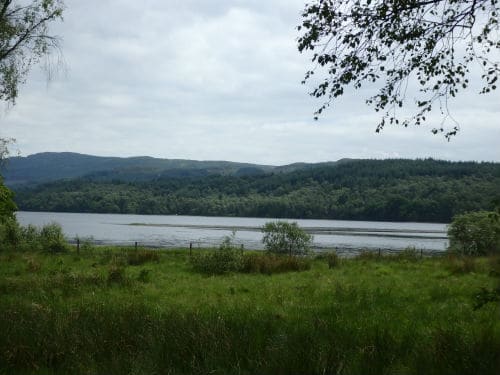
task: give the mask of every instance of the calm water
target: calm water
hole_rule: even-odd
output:
[[[94,241],[104,244],[132,244],[136,241],[145,246],[178,247],[188,247],[190,242],[199,247],[216,246],[236,229],[235,242],[249,249],[262,249],[260,227],[274,219],[264,218],[202,217],[194,216],[131,215],[121,214],[54,213],[50,212],[20,212],[16,213],[19,222],[24,225],[30,224],[38,226],[53,222],[60,223],[68,239],[92,237]],[[349,253],[362,249],[380,249],[388,251],[396,251],[410,246],[428,251],[444,251],[448,243],[446,236],[446,224],[383,222],[322,220],[288,220],[296,222],[314,236],[314,248],[318,250],[336,247],[340,252]]]

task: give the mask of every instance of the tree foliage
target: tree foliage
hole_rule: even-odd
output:
[[[307,254],[312,243],[312,236],[299,227],[296,222],[291,223],[283,221],[278,221],[274,222],[267,222],[262,229],[264,235],[262,241],[264,243],[266,250],[272,253],[295,255]]]
[[[497,0],[316,0],[306,5],[302,15],[304,22],[297,28],[302,33],[298,40],[298,48],[301,52],[312,51],[312,61],[316,67],[306,72],[304,84],[319,70],[326,73],[311,93],[314,97],[327,99],[316,113],[316,119],[349,85],[357,89],[367,84],[382,81],[382,86],[376,94],[365,101],[383,115],[376,129],[378,133],[387,123],[407,126],[411,124],[420,125],[436,103],[444,116],[442,125],[433,129],[434,133],[445,131],[443,123],[449,115],[447,104],[449,98],[454,97],[461,90],[467,89],[470,84],[470,71],[472,63],[477,62],[482,70],[483,87],[480,92],[487,93],[495,89],[500,70],[498,55],[500,44],[498,37],[499,5]],[[413,98],[416,109],[411,117],[403,119],[398,113],[399,108],[409,105],[406,95],[409,84],[414,82],[418,85],[418,94]],[[445,133],[447,139],[458,131],[458,123]]]
[[[1,177],[0,178],[0,223],[8,219],[14,219],[14,213],[17,209],[17,207],[13,200],[14,196],[12,191],[5,186]]]
[[[465,255],[483,255],[492,253],[496,253],[500,251],[500,225],[495,212],[481,211],[477,211],[455,216],[448,230],[448,235],[450,239],[450,247],[452,250]]]
[[[14,104],[18,93],[18,86],[23,83],[32,65],[38,62],[43,57],[48,55],[60,45],[57,38],[49,34],[48,26],[51,22],[62,18],[63,6],[62,0],[32,0],[28,1],[12,0],[0,0],[0,100]]]
[[[345,162],[333,166],[319,167],[286,173],[263,174],[252,176],[209,176],[201,178],[162,178],[151,181],[102,181],[89,178],[54,182],[25,190],[15,187],[16,201],[21,210],[42,211],[196,215],[289,218],[450,222],[454,215],[475,210],[493,210],[492,197],[500,197],[500,163],[449,162],[432,160],[395,160],[362,160]]]

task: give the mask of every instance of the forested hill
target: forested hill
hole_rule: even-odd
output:
[[[330,166],[320,166],[283,173],[258,174],[253,176],[213,175],[204,177],[170,178],[159,178],[147,182],[99,181],[92,177],[49,183],[32,189],[18,190],[16,200],[22,210],[122,213],[243,216],[258,217],[299,218],[449,222],[453,215],[466,211],[492,208],[492,201],[500,196],[500,163],[451,162],[428,160],[352,160]]]
[[[160,177],[183,177],[187,176],[196,177],[206,176],[212,174],[230,174],[245,175],[268,172],[276,168],[272,166],[222,161],[199,161],[179,159],[162,159],[143,156],[126,158],[118,157],[104,157],[66,152],[47,152],[30,155],[26,157],[11,157],[1,168],[0,173],[4,178],[6,185],[11,187],[23,185],[31,185],[63,179],[82,177],[91,174],[97,179],[104,181],[110,181],[116,179],[123,181],[144,181]]]

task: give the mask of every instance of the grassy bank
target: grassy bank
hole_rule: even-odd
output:
[[[342,261],[330,270],[325,259],[314,259],[307,270],[272,274],[244,273],[209,276],[194,271],[186,251],[164,251],[151,255],[135,256],[119,249],[90,249],[83,254],[0,253],[0,374],[351,374],[498,374],[500,370],[500,319],[498,304],[490,303],[474,311],[474,295],[483,287],[493,288],[498,280],[491,271],[498,260],[485,258],[469,260],[443,258],[421,259],[412,257],[384,258],[368,256]]]

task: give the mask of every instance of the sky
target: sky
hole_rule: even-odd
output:
[[[298,25],[305,0],[235,0],[205,1],[183,0],[91,0],[87,1],[65,0],[64,21],[51,26],[52,32],[62,38],[62,55],[53,55],[51,63],[59,66],[49,81],[43,69],[35,66],[20,90],[16,106],[0,109],[0,136],[16,138],[15,150],[24,156],[35,153],[67,151],[104,156],[132,156],[145,155],[169,159],[222,160],[278,165],[300,162],[334,161],[343,158],[432,158],[454,160],[500,161],[500,90],[491,95],[479,95],[479,77],[473,77],[473,88],[450,104],[450,110],[460,125],[460,134],[448,142],[443,135],[433,135],[430,130],[440,124],[441,114],[436,110],[425,125],[407,128],[388,126],[380,133],[374,133],[380,116],[364,102],[372,89],[350,90],[315,122],[312,115],[322,102],[308,96],[313,84],[301,85],[304,73],[312,67],[307,55],[302,55],[297,51]]]

